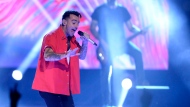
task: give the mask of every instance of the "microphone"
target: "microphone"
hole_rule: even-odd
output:
[[[92,43],[93,45],[97,46],[97,45],[94,41],[89,38],[88,37],[88,41]],[[78,33],[80,36],[84,36],[84,33],[82,31],[78,31]]]

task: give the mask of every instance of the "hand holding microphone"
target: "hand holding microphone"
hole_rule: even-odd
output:
[[[89,34],[85,33],[87,32],[78,31],[78,35],[79,34],[81,39],[83,40],[81,41],[88,42],[89,37],[90,38]]]
[[[97,46],[97,45],[94,41],[90,39],[89,35],[81,31],[78,31],[78,34],[82,37],[84,37],[90,42],[94,45]]]

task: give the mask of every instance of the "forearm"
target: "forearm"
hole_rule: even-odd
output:
[[[48,53],[44,55],[45,62],[46,61],[58,61],[64,58],[66,58],[66,54],[57,54],[53,52],[49,53]]]
[[[141,29],[134,25],[133,24],[130,31],[134,33],[140,32],[141,30]]]
[[[127,27],[130,32],[135,33],[142,31],[141,30],[141,29],[134,25],[133,25],[131,21],[130,20],[126,22]]]
[[[81,46],[79,58],[82,60],[84,60],[86,56],[87,53],[88,41],[84,41],[83,43],[82,41],[82,46]]]

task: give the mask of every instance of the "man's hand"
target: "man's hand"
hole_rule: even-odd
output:
[[[84,36],[80,36],[80,38],[81,38],[83,42],[88,42],[89,37],[90,38],[89,34],[88,34],[84,32]]]
[[[152,25],[150,25],[146,27],[141,30],[142,35],[143,34],[146,34],[147,33],[149,29]]]
[[[79,58],[82,60],[84,60],[86,56],[87,52],[88,43],[88,39],[90,39],[89,34],[88,34],[84,32],[83,36],[80,36],[80,37],[82,40],[82,45],[80,49],[80,54]]]
[[[80,55],[80,53],[77,53],[77,50],[80,48],[76,48],[72,50],[71,49],[66,52],[66,57],[71,57]]]

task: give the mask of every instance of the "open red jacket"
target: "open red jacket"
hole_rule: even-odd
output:
[[[70,95],[70,89],[72,94],[79,94],[80,92],[80,81],[79,64],[79,60],[78,56],[70,57],[70,60],[69,65],[66,58],[63,59],[58,61],[45,61],[44,58],[44,51],[46,47],[51,47],[55,53],[63,53],[67,51],[67,38],[63,31],[61,25],[59,28],[52,32],[44,36],[42,45],[39,58],[35,76],[32,86],[32,89],[41,91],[53,93],[57,94]],[[76,40],[75,36],[73,36],[70,43],[71,47],[71,49],[78,47],[80,51],[80,46],[79,44]]]

